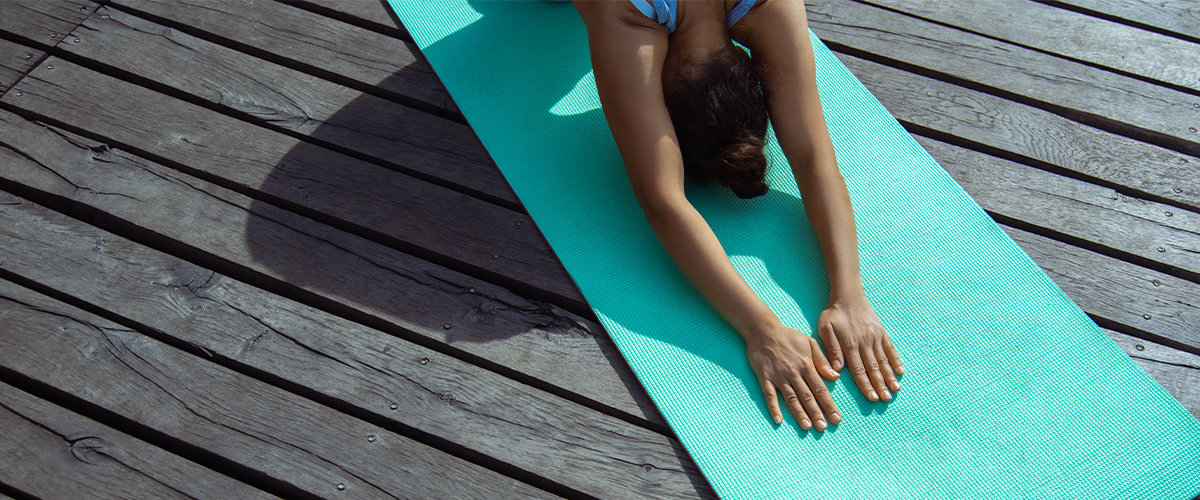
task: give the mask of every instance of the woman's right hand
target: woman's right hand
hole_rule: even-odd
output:
[[[776,424],[783,423],[777,395],[782,396],[794,417],[802,429],[808,430],[813,427],[822,431],[827,428],[827,422],[835,424],[840,423],[841,417],[822,378],[835,381],[839,375],[830,365],[814,338],[781,324],[769,329],[746,336],[748,359],[759,381],[770,414]]]

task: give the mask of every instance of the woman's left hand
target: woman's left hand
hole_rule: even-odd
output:
[[[895,375],[905,373],[899,356],[882,325],[876,313],[864,295],[831,303],[820,315],[818,321],[819,333],[827,352],[827,356],[833,368],[840,371],[843,366],[849,366],[854,381],[867,399],[873,401],[893,399],[891,392],[900,390],[900,385]]]

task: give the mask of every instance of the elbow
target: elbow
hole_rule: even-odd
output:
[[[690,205],[682,191],[657,191],[637,193],[637,200],[648,222],[655,228],[666,222],[677,219],[682,210]]]

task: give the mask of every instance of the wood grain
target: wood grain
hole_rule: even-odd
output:
[[[263,122],[302,134],[324,144],[353,151],[397,167],[423,174],[514,205],[519,203],[495,165],[466,125],[430,114],[234,50],[137,17],[117,9],[102,7],[85,21],[72,36],[82,42],[62,45],[64,50],[128,72],[217,105],[258,118]]]
[[[1065,117],[1103,126],[1118,133],[1131,134],[1200,157],[1200,135],[1193,131],[1200,123],[1200,97],[1009,43],[848,0],[824,0],[808,7],[810,25],[821,39],[918,67],[923,71],[963,80],[972,85],[989,87],[989,91],[1036,102]]]
[[[1133,197],[1112,189],[1055,174],[939,141],[918,136],[917,140],[983,208],[999,215],[1044,228],[1094,244],[1114,249],[1181,269],[1200,277],[1200,213],[1194,212]]]
[[[0,2],[0,31],[6,32],[23,37],[43,48],[52,47],[61,41],[64,35],[70,32],[98,6],[96,2],[73,0],[40,0],[31,2],[19,1],[8,1]]]
[[[65,290],[80,299],[149,326],[180,343],[193,346],[307,388],[403,426],[417,429],[580,491],[599,496],[687,498],[697,494],[694,484],[704,484],[698,472],[675,440],[552,395],[456,359],[274,295],[35,206],[6,207],[3,225],[19,228],[0,234],[0,239],[14,254],[3,268],[50,287]],[[31,234],[48,235],[32,241],[20,239]],[[42,259],[23,258],[19,255],[53,255]],[[87,287],[71,287],[70,282],[87,282]]]
[[[1166,346],[1127,335],[1109,329],[1101,328],[1111,339],[1137,362],[1140,367],[1150,375],[1194,416],[1200,419],[1200,355],[1181,351]]]
[[[1193,347],[1200,346],[1200,306],[1194,297],[1200,297],[1200,284],[1177,278],[1008,226],[1001,226],[1059,286],[1074,301],[1088,313]]]
[[[99,143],[0,111],[0,180],[84,205],[88,210],[111,215],[145,231],[210,254],[234,267],[229,272],[285,289],[291,296],[310,294],[337,310],[347,309],[375,321],[489,361],[638,418],[664,426],[660,416],[600,326],[547,303],[526,299],[505,289],[348,234]]]
[[[4,39],[0,39],[0,94],[4,93],[10,86],[20,78],[38,61],[44,56],[45,52],[37,49],[33,49]]]
[[[0,425],[5,430],[0,435],[0,482],[40,497],[65,498],[97,497],[118,498],[197,498],[211,496],[230,498],[275,498],[273,496],[142,441],[134,437],[36,397],[0,381]]]
[[[371,0],[281,0],[284,4],[303,3],[315,5],[371,23],[385,29],[395,29],[399,32],[404,33],[390,15],[381,1]]]
[[[1200,90],[1200,52],[1193,43],[1086,15],[1025,0],[962,0],[954,2],[931,2],[920,0],[871,0],[872,3],[1037,49],[1195,90]]]
[[[269,1],[254,2],[252,9],[241,0],[122,0],[111,4],[140,11],[253,48],[281,62],[286,61],[320,69],[351,81],[443,108],[450,108],[444,89],[428,65],[420,58],[418,49],[410,42],[338,21],[297,8]]]
[[[1193,38],[1200,38],[1200,7],[1193,0],[1057,0],[1058,2],[1083,8],[1181,34]]]
[[[844,54],[836,55],[897,119],[1021,157],[1031,162],[1042,162],[1095,179],[1123,186],[1193,207],[1200,207],[1200,186],[1194,179],[1200,159],[1080,124],[1049,112],[955,85]]]
[[[94,132],[113,142],[149,152],[225,185],[264,199],[281,201],[334,220],[330,222],[368,234],[412,253],[428,255],[477,274],[500,276],[582,307],[582,297],[528,215],[498,208],[494,204],[293,138],[78,66],[53,56],[18,84],[25,96],[5,95],[4,102]],[[441,140],[449,147],[461,137],[447,136]]]
[[[369,498],[405,496],[432,497],[458,496],[479,498],[490,495],[548,497],[545,493],[377,426],[348,416],[178,350],[96,316],[0,280],[0,317],[10,332],[0,338],[0,365],[158,431],[217,454],[268,476],[317,494]],[[24,242],[39,244],[70,234],[72,221],[60,220],[64,225],[32,225],[29,218],[20,223],[32,231]],[[1,211],[9,224],[31,207],[6,204]],[[444,481],[445,477],[470,477],[471,481]]]

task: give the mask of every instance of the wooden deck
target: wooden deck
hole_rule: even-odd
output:
[[[374,498],[713,497],[713,493],[649,400],[418,51],[377,0],[238,1],[234,0],[43,0],[0,3],[0,425],[0,497],[370,497]],[[811,26],[917,139],[1118,344],[1195,415],[1200,414],[1200,9],[1187,2],[1084,0],[818,0],[809,6]]]

